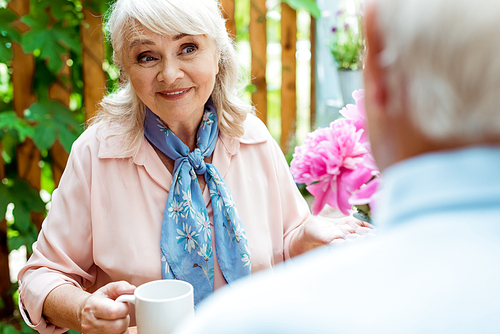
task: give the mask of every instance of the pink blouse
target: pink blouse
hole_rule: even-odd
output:
[[[50,211],[43,225],[37,241],[33,246],[33,255],[19,274],[20,290],[20,308],[27,323],[42,333],[61,333],[66,330],[47,323],[42,315],[43,304],[46,297],[53,289],[62,284],[73,284],[91,293],[112,281],[125,280],[137,286],[152,280],[161,279],[160,244],[160,235],[163,213],[172,177],[149,142],[144,139],[135,158],[130,156],[117,158],[120,148],[120,136],[103,140],[106,130],[96,133],[96,126],[92,126],[84,132],[74,144],[58,189],[54,191]],[[241,138],[233,138],[220,133],[214,152],[212,162],[223,176],[236,204],[249,241],[252,261],[252,273],[268,268],[289,258],[289,243],[293,230],[311,215],[307,204],[296,187],[283,154],[263,123],[253,115],[249,115],[244,123],[245,133]],[[214,289],[226,284],[218,265],[214,260]],[[208,190],[206,186],[203,194],[211,222],[213,217]]]

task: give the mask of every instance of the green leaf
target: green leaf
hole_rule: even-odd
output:
[[[30,224],[28,230],[24,232],[20,233],[20,235],[18,236],[12,237],[8,239],[8,246],[9,252],[13,250],[18,250],[21,246],[25,245],[28,247],[28,251],[32,254],[32,244],[36,241],[38,233],[36,226],[34,224]]]
[[[38,148],[43,151],[49,149],[54,143],[56,139],[56,133],[54,128],[51,123],[47,123],[46,125],[36,126],[34,130],[33,140]]]
[[[19,334],[17,330],[12,326],[10,325],[8,325],[4,327],[2,334]]]
[[[74,33],[73,29],[69,28],[69,29],[62,26],[60,22],[54,25],[52,31],[56,40],[60,43],[62,42],[66,44],[70,49],[76,53],[81,53],[81,46],[80,42],[79,35]]]
[[[43,11],[35,11],[25,16],[21,19],[32,28],[22,36],[21,41],[23,48],[26,53],[31,53],[38,49],[41,53],[41,57],[47,60],[48,67],[52,73],[57,74],[64,64],[60,54],[67,54],[69,48],[76,53],[80,53],[81,49],[78,30],[73,27],[67,27],[63,26],[62,22],[56,22],[48,28],[49,22],[49,16]]]
[[[0,62],[7,62],[11,60],[13,55],[12,50],[10,46],[12,42],[20,42],[20,34],[17,30],[12,27],[12,23],[18,18],[10,9],[6,8],[0,8]]]
[[[29,14],[26,15],[21,18],[21,21],[28,25],[31,29],[31,31],[35,30],[36,31],[41,31],[47,28],[48,25],[50,21],[50,19],[46,12],[37,6],[31,6],[31,10]]]
[[[315,0],[281,0],[286,3],[291,7],[296,10],[302,9],[307,11],[310,15],[317,19],[321,18],[321,11],[317,4]]]
[[[68,333],[69,334],[78,334],[80,333],[73,330],[69,330]]]
[[[32,127],[27,124],[24,120],[18,117],[14,111],[9,111],[5,112],[0,112],[0,129],[3,129],[3,131],[10,130],[14,130],[17,132],[19,140],[23,142],[27,136],[32,137],[34,132]]]
[[[7,43],[10,43],[2,36],[0,36],[0,62],[1,62],[5,63],[10,61],[11,60],[13,56],[13,52],[11,48],[6,46]]]
[[[50,19],[44,9],[38,4],[34,6],[31,6],[29,14],[25,15],[21,18],[21,21],[28,25],[32,30],[39,31],[43,31],[49,25]]]
[[[33,84],[33,88],[37,93],[38,101],[49,101],[49,88],[52,83],[57,80],[57,76],[49,70],[45,61],[39,57],[35,59],[35,67],[36,69]]]
[[[30,53],[37,49],[41,50],[41,56],[48,61],[48,68],[54,73],[58,73],[64,64],[60,54],[67,53],[67,51],[58,41],[56,37],[53,33],[53,30],[44,28],[44,30],[34,30],[26,32],[22,37],[22,45],[25,52]]]
[[[76,8],[76,4],[72,1],[64,0],[46,0],[50,6],[53,16],[57,19],[61,21],[66,20],[71,20],[76,18],[76,14],[79,12]]]
[[[10,191],[7,185],[0,183],[0,220],[3,220],[5,217],[7,206],[11,201],[10,196]]]
[[[13,212],[14,218],[14,224],[10,227],[19,231],[21,235],[29,235],[32,224],[31,217],[31,212],[37,212],[41,213],[45,211],[45,205],[41,199],[36,189],[30,186],[30,184],[26,181],[15,178],[11,178],[7,184],[1,183],[0,186],[0,219],[5,218],[6,208],[9,203],[14,203],[14,208]]]
[[[34,129],[33,139],[36,146],[43,150],[50,148],[58,137],[67,152],[69,152],[74,141],[83,132],[83,126],[76,121],[72,112],[58,101],[50,101],[50,103],[36,103],[31,106],[25,118],[38,122]]]
[[[86,0],[85,3],[85,7],[91,9],[92,13],[95,14],[101,14],[106,12],[106,11],[109,7],[111,2],[109,1],[90,0]]]
[[[6,37],[8,40],[8,42],[13,42],[11,41],[20,42],[21,38],[21,35],[19,31],[14,28],[13,28],[9,26],[5,26],[7,27],[2,27],[0,28],[1,32],[1,35]]]
[[[2,29],[2,30],[13,22],[17,19],[17,15],[8,8],[0,8],[0,29]]]

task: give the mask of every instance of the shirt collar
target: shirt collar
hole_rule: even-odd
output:
[[[500,146],[481,146],[451,151],[434,152],[422,155],[397,163],[383,172],[381,179],[381,189],[373,211],[373,220],[375,225],[381,228],[389,228],[429,213],[463,210],[469,208],[478,208],[490,205],[500,206],[500,180],[497,176],[500,159]]]
[[[231,155],[235,155],[239,150],[241,144],[249,145],[263,143],[268,140],[268,133],[267,129],[263,123],[256,116],[249,113],[243,125],[244,129],[244,135],[238,138],[236,137],[231,137],[223,133],[219,133],[219,137],[225,148]]]
[[[248,114],[248,115],[243,125],[244,129],[244,134],[240,137],[232,137],[221,132],[219,133],[219,137],[225,149],[229,154],[234,155],[238,152],[241,144],[249,145],[254,144],[263,143],[268,140],[268,131],[264,124],[253,114]],[[123,147],[124,141],[124,136],[109,136],[111,133],[110,128],[99,128],[98,137],[100,144],[98,155],[99,158],[130,158],[134,155],[130,153],[120,153],[120,151]],[[146,138],[143,138],[137,153],[133,160],[137,165],[143,165],[148,155],[149,145]]]

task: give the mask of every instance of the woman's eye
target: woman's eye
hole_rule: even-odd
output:
[[[196,51],[196,47],[194,46],[189,46],[185,47],[182,51],[182,53],[187,54],[191,53],[195,51]]]
[[[138,62],[143,63],[151,62],[156,60],[156,58],[150,55],[139,55],[138,60]]]

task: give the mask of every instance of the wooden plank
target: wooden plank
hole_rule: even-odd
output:
[[[222,12],[223,15],[226,20],[226,28],[230,36],[234,39],[236,35],[235,12],[235,0],[220,0],[221,5],[223,9]]]
[[[296,48],[297,38],[296,11],[287,4],[282,3],[281,8],[281,35],[282,57],[282,78],[281,97],[282,105],[281,116],[282,130],[280,144],[284,153],[287,154],[290,148],[291,140],[295,137],[296,123],[296,111],[297,107],[296,96]]]
[[[106,92],[106,78],[102,66],[104,58],[104,43],[102,27],[101,16],[92,12],[89,8],[83,8],[84,17],[84,21],[80,28],[82,44],[82,66],[84,87],[83,91],[84,93],[83,102],[86,112],[86,120],[88,120],[96,115],[98,104],[102,99]]]
[[[267,123],[267,93],[266,70],[267,55],[266,16],[266,0],[251,0],[250,5],[250,42],[252,53],[252,68],[251,72],[252,80],[252,84],[255,86],[256,90],[252,95],[252,101],[257,110],[257,116],[265,123]]]
[[[50,99],[59,101],[67,107],[69,107],[70,96],[71,92],[71,86],[69,82],[69,78],[71,74],[71,70],[69,66],[66,65],[66,61],[70,57],[66,55],[62,57],[65,64],[59,74],[62,77],[68,77],[67,84],[65,85],[59,80],[54,81],[49,88],[49,97]],[[51,163],[52,173],[56,188],[57,187],[67,162],[69,155],[58,139],[51,148],[50,153],[52,159]]]
[[[310,66],[311,71],[310,86],[311,84],[310,91],[310,129],[313,130],[316,128],[316,19],[313,17],[311,17],[310,30],[311,55]]]

